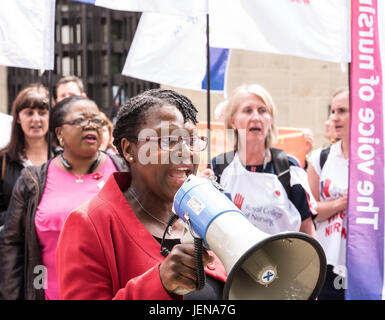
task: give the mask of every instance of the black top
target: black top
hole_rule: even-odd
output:
[[[0,226],[4,224],[6,212],[10,201],[14,185],[15,185],[17,180],[21,174],[21,172],[24,168],[24,165],[19,161],[11,160],[6,151],[0,154],[0,169],[2,171],[4,159],[5,161],[5,168],[3,177],[0,176]],[[50,153],[51,157],[56,156],[60,150],[51,149]]]
[[[185,295],[184,298],[186,300],[218,300],[222,299],[222,294],[224,286],[223,282],[215,279],[207,275],[206,276],[206,281],[205,285],[202,290],[197,291],[193,291]],[[174,246],[181,243],[179,239],[165,239],[163,244],[170,252]],[[159,243],[163,240],[154,236],[154,237]]]
[[[0,177],[0,226],[4,224],[5,215],[9,204],[13,188],[16,182],[19,177],[21,172],[24,167],[22,164],[16,161],[13,161],[4,153],[0,155],[0,170],[2,167],[4,159],[6,164],[3,178]]]

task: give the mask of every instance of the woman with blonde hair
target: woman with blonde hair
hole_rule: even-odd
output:
[[[313,218],[315,214],[311,203],[312,198],[308,184],[306,173],[299,165],[295,159],[287,155],[281,150],[272,148],[276,137],[276,128],[274,122],[276,110],[272,97],[262,86],[255,84],[238,86],[228,101],[225,116],[225,127],[233,134],[234,142],[234,151],[219,155],[212,160],[212,166],[215,176],[233,201],[256,227],[269,234],[274,234],[285,231],[301,231],[314,236]]]

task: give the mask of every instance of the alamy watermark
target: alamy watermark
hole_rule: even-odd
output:
[[[346,290],[347,288],[347,280],[346,275],[347,271],[346,266],[340,265],[336,265],[338,266],[334,266],[333,271],[336,275],[333,282],[333,286],[336,290],[340,290],[342,289]]]
[[[232,130],[234,129],[214,129],[209,131],[195,128],[193,131],[181,128],[171,130],[169,121],[162,121],[160,132],[150,128],[146,128],[140,131],[136,140],[141,143],[137,157],[139,162],[144,165],[151,164],[168,164],[172,163],[177,165],[187,163],[199,164],[201,160],[201,155],[207,151],[207,147],[202,150],[192,150],[193,145],[189,145],[189,141],[198,141],[201,136],[206,137],[211,140],[207,142],[215,155],[229,151],[234,150],[235,136],[238,140],[238,145],[245,146],[240,151],[246,154],[246,129]],[[165,137],[170,137],[170,141],[173,145],[173,149],[168,152],[160,152],[167,143],[163,141]],[[224,157],[218,159],[218,164],[223,164],[226,162]],[[189,140],[189,137],[196,137],[196,140]]]
[[[38,289],[42,289],[46,290],[48,287],[47,283],[48,275],[47,269],[46,266],[42,265],[36,265],[33,271],[36,275],[34,278],[33,285],[35,289],[40,290]]]

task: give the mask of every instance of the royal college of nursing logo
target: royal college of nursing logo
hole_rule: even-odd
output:
[[[244,201],[244,197],[239,193],[237,193],[236,195],[235,193],[234,199],[233,201],[236,206],[241,210],[242,209],[242,205]]]

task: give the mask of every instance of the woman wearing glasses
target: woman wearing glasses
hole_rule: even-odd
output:
[[[57,251],[57,267],[61,299],[133,299],[137,300],[168,299],[182,299],[175,292],[175,288],[182,287],[191,292],[185,295],[185,299],[216,299],[221,298],[223,283],[226,277],[223,266],[213,254],[203,251],[203,262],[207,276],[205,288],[196,292],[196,273],[194,259],[194,244],[180,244],[183,226],[180,220],[176,221],[171,228],[166,229],[172,210],[174,196],[190,173],[196,173],[199,165],[199,152],[207,147],[207,139],[196,135],[196,110],[189,99],[171,90],[155,89],[150,90],[130,99],[125,105],[121,106],[114,131],[114,144],[130,166],[130,172],[113,173],[99,194],[86,205],[82,206],[70,214],[63,228]],[[168,254],[161,255],[161,239],[165,233],[164,243],[168,250]]]
[[[86,98],[78,96],[73,96],[63,100],[57,104],[53,110],[51,118],[51,126],[55,131],[58,142],[63,149],[62,153],[39,167],[29,167],[24,170],[14,187],[4,228],[0,233],[0,299],[59,299],[59,292],[56,272],[55,255],[56,247],[60,232],[64,222],[70,212],[99,192],[111,173],[120,170],[127,170],[124,160],[119,157],[110,156],[99,151],[103,121],[99,116],[98,106],[92,101]]]

